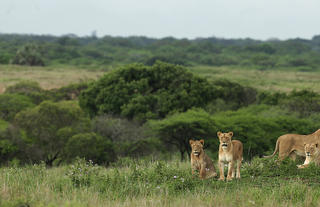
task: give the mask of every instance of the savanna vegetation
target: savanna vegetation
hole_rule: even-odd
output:
[[[287,160],[280,165],[273,159],[266,160],[258,157],[272,152],[277,138],[284,133],[310,134],[320,128],[320,88],[317,78],[320,74],[319,69],[320,43],[318,35],[311,40],[298,39],[283,41],[276,40],[258,41],[249,39],[231,40],[212,38],[190,40],[169,38],[157,39],[142,37],[79,37],[68,35],[63,37],[1,34],[0,39],[0,90],[0,171],[0,206],[188,206],[194,205],[207,206],[257,206],[319,206],[319,167],[298,170],[296,164],[303,161],[294,162]],[[218,141],[216,131],[234,131],[234,139],[239,139],[244,145],[244,161],[241,180],[224,183],[213,179],[203,181],[192,177],[189,161],[190,150],[189,139],[205,139],[205,151],[213,160],[217,161]]]

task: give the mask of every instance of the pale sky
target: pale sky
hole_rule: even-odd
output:
[[[320,0],[0,0],[0,33],[44,34],[59,35],[72,33],[81,36],[89,36],[95,29],[99,37],[106,35],[117,36],[128,36],[135,35],[160,38],[170,36],[178,38],[214,37],[229,38],[247,38],[262,39],[275,38],[285,39],[298,37],[309,39],[320,34]]]

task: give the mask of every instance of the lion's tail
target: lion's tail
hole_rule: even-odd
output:
[[[274,156],[275,156],[275,155],[279,150],[279,138],[276,143],[275,150],[272,155],[266,156],[262,156],[265,158],[270,158]]]

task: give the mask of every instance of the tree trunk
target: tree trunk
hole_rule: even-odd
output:
[[[184,150],[180,150],[181,158],[181,162],[185,161],[184,160],[184,153],[185,151]]]

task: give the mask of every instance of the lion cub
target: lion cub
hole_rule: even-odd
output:
[[[320,151],[318,147],[318,143],[314,144],[305,144],[304,142],[304,146],[306,158],[304,164],[302,165],[297,165],[298,168],[304,168],[308,167],[308,165],[312,162],[319,166],[320,164]]]
[[[219,150],[219,164],[220,176],[219,180],[223,180],[225,179],[224,172],[224,164],[228,162],[228,171],[227,180],[232,180],[235,176],[235,166],[233,165],[237,164],[237,173],[236,178],[240,178],[240,170],[241,164],[243,157],[243,144],[238,140],[231,140],[233,135],[233,132],[224,133],[220,132],[217,133],[217,134],[220,141]]]
[[[191,156],[191,162],[192,174],[196,173],[195,172],[195,171],[199,171],[199,176],[201,179],[205,179],[217,176],[217,174],[214,165],[212,161],[205,153],[203,149],[204,141],[202,138],[200,141],[194,140],[189,140],[190,145],[192,149]]]

